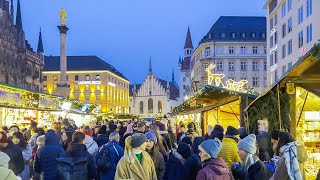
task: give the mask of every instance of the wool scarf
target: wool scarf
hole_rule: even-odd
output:
[[[297,158],[297,150],[295,142],[291,142],[285,145],[280,148],[280,152],[284,158],[289,178],[291,179],[289,180],[302,180],[302,176],[299,168],[299,164]]]

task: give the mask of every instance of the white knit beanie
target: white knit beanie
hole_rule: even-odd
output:
[[[253,134],[251,134],[249,135],[243,139],[238,142],[238,147],[243,150],[251,154],[255,154],[256,152],[256,136]]]

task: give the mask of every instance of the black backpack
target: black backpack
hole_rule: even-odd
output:
[[[56,159],[58,163],[57,164],[57,168],[58,178],[56,179],[63,180],[75,180],[73,179],[80,180],[88,180],[87,157],[80,157],[76,158],[70,157],[62,157]]]
[[[108,143],[103,145],[98,152],[97,157],[96,156],[97,167],[98,171],[103,172],[104,172],[112,168],[113,164],[110,157],[110,152],[109,148],[112,147],[114,148],[118,156],[119,156],[119,154],[113,143],[112,144]]]

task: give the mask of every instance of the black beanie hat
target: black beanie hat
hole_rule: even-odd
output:
[[[185,159],[187,159],[191,154],[191,150],[189,145],[185,143],[181,143],[178,145],[177,152]]]
[[[279,140],[279,135],[280,131],[278,130],[273,130],[271,133],[271,138],[277,140]]]
[[[228,126],[227,129],[226,134],[229,135],[233,136],[238,135],[240,134],[238,129],[235,128],[231,126]]]
[[[145,135],[141,133],[136,133],[132,135],[131,145],[133,149],[134,148],[141,146],[145,141],[146,143],[147,139]]]

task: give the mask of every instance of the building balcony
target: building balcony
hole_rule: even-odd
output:
[[[200,56],[198,60],[205,60],[210,59],[210,60],[214,59],[223,58],[267,58],[267,54],[216,54],[214,55],[205,56]]]

